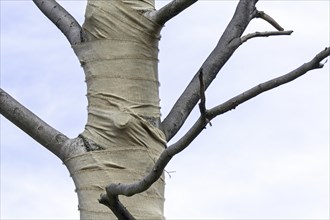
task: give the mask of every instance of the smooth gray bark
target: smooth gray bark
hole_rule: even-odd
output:
[[[204,74],[204,84],[206,89],[216,77],[220,70],[225,64],[240,45],[241,43],[240,38],[251,20],[255,15],[256,11],[255,4],[258,2],[255,0],[240,0],[233,17],[221,37],[217,45],[202,65],[201,68]],[[200,98],[199,89],[199,80],[198,76],[199,70],[191,81],[161,124],[161,126],[168,140],[170,140],[179,130],[182,126],[192,110],[196,105]]]
[[[150,12],[147,12],[146,15],[148,18],[161,25],[163,25],[168,21],[180,13],[193,4],[199,0],[172,0],[172,1],[163,7],[158,10]]]
[[[69,142],[69,138],[49,125],[18,102],[12,97],[4,91],[5,90],[0,89],[0,113],[9,120],[39,143],[45,147],[62,160],[66,157],[64,149]]]
[[[59,3],[54,0],[33,0],[33,1],[43,14],[59,28],[66,37],[72,46],[73,45],[74,45],[84,41],[84,35],[81,27],[79,24],[72,15],[63,8]]]

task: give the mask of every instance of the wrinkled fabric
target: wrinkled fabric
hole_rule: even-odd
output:
[[[144,121],[142,117],[155,118],[160,118],[158,72],[157,68],[158,60],[158,44],[160,27],[148,19],[119,0],[114,0],[110,1],[89,1],[86,11],[86,19],[84,23],[83,28],[90,40],[82,44],[73,46],[74,50],[78,57],[85,71],[87,86],[88,110],[89,118],[83,135],[90,139],[96,134],[100,136],[99,144],[109,144],[108,142],[118,145],[116,141],[113,141],[113,136],[119,136],[111,131],[115,124],[116,129],[122,127],[126,127],[128,121],[132,124],[139,119],[138,126],[143,127],[147,131],[146,135],[159,140],[164,144],[165,140],[163,133],[153,126]],[[143,0],[140,6],[150,7]],[[141,137],[141,132],[138,132],[136,138]],[[128,1],[136,4],[140,1]]]
[[[114,150],[94,151],[69,158],[64,162],[67,167],[70,167],[70,174],[74,181],[76,186],[76,192],[78,193],[79,207],[81,214],[81,219],[118,219],[110,212],[109,208],[98,203],[101,193],[105,193],[105,186],[111,183],[131,183],[140,179],[152,166],[155,160],[151,157],[145,157],[149,154],[148,149],[141,147],[129,147],[131,148],[120,150],[121,149]],[[121,201],[133,215],[136,219],[163,219],[164,191],[164,179],[163,177],[155,183],[145,192],[130,197],[120,196]]]
[[[97,144],[103,150],[93,151],[70,158],[65,161],[77,188],[80,209],[82,218],[94,218],[98,214],[108,216],[108,208],[97,203],[100,193],[104,191],[105,186],[111,183],[128,183],[136,181],[145,176],[151,169],[166,145],[165,134],[149,122],[145,118],[160,118],[158,72],[157,68],[158,62],[158,45],[161,27],[144,17],[142,12],[154,9],[154,2],[149,0],[116,0],[106,1],[88,0],[83,28],[88,41],[72,46],[85,72],[87,86],[88,114],[87,124],[81,135]],[[143,219],[163,219],[164,191],[164,179],[160,180],[144,193],[127,198],[122,198],[123,203],[136,218]]]

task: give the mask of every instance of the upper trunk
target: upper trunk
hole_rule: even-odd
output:
[[[154,9],[154,3],[146,0],[142,1],[123,1],[119,0],[103,1],[96,1],[88,0],[83,30],[87,41],[72,46],[79,59],[86,75],[88,106],[88,119],[85,129],[81,135],[87,152],[67,159],[65,162],[74,180],[77,189],[81,219],[109,219],[111,211],[106,207],[98,203],[97,199],[104,190],[105,186],[111,183],[128,183],[138,180],[146,174],[151,168],[166,144],[164,134],[157,128],[160,115],[157,66],[158,62],[158,45],[161,27],[146,18],[142,13]],[[145,219],[163,219],[164,189],[164,182],[162,178],[146,192],[123,200],[124,204],[136,218]]]

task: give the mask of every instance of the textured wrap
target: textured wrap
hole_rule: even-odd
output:
[[[103,150],[92,151],[67,159],[65,163],[74,179],[78,194],[81,217],[85,219],[96,219],[109,218],[109,209],[97,203],[100,193],[104,192],[105,186],[111,183],[129,183],[141,179],[150,170],[164,148],[166,143],[164,134],[146,119],[159,119],[160,115],[157,66],[158,62],[158,42],[160,38],[160,31],[161,27],[144,17],[142,13],[149,10],[154,10],[154,2],[149,0],[126,0],[96,1],[88,0],[83,28],[88,41],[72,46],[80,61],[86,75],[88,106],[88,120],[82,135],[87,140],[92,141]],[[164,191],[164,179],[160,180],[144,193],[127,198],[122,198],[123,203],[136,218],[143,219],[163,219]]]

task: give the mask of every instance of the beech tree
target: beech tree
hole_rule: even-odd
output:
[[[190,145],[193,140],[207,127],[212,127],[213,119],[229,111],[263,93],[294,80],[312,70],[323,68],[330,53],[329,47],[323,48],[317,54],[312,54],[310,60],[303,60],[301,64],[284,74],[260,83],[226,100],[211,107],[207,107],[208,96],[206,90],[236,51],[244,44],[261,37],[286,37],[294,31],[284,29],[277,19],[256,7],[257,0],[242,0],[238,2],[232,17],[209,56],[203,61],[191,76],[192,78],[167,115],[161,117],[158,70],[158,47],[161,31],[164,25],[196,2],[195,0],[174,0],[156,10],[154,1],[123,1],[119,0],[103,1],[88,1],[83,26],[57,2],[52,0],[33,0],[35,4],[46,17],[55,24],[68,40],[84,71],[87,86],[88,114],[85,130],[75,138],[68,138],[65,134],[49,125],[17,101],[5,91],[0,89],[1,114],[55,155],[64,163],[73,179],[78,196],[80,219],[106,219],[110,218],[129,219],[164,219],[164,169],[171,159]],[[175,141],[170,142],[180,130],[195,107],[199,110],[199,115],[187,131]],[[270,29],[254,32],[245,32],[248,26],[254,19],[260,19],[269,25]]]

